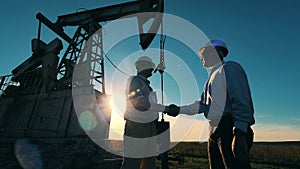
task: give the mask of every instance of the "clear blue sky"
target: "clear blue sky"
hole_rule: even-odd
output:
[[[299,59],[300,33],[299,35],[300,26],[299,22],[300,18],[300,2],[297,0],[276,1],[266,0],[251,0],[246,1],[232,0],[228,1],[220,0],[189,0],[185,1],[179,0],[165,0],[165,12],[183,18],[195,25],[205,33],[210,38],[221,38],[226,40],[230,50],[230,54],[226,60],[234,60],[242,64],[248,75],[252,92],[255,108],[256,125],[266,128],[276,126],[287,131],[300,131],[300,112],[298,107],[300,92],[299,88],[300,84]],[[41,1],[27,0],[11,0],[2,2],[0,14],[1,26],[1,58],[0,75],[5,75],[10,74],[13,69],[25,60],[31,55],[31,39],[37,37],[37,30],[38,22],[35,16],[37,12],[41,12],[54,22],[57,16],[74,12],[80,8],[91,9],[109,5],[116,4],[129,1],[115,0],[45,0]],[[201,65],[190,62],[191,66],[195,68],[195,72],[203,72]],[[49,33],[41,36],[46,38],[46,42],[56,35]],[[167,39],[166,44],[166,48],[172,49]],[[206,78],[199,78],[201,84]]]

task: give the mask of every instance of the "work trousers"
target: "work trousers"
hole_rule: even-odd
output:
[[[143,142],[143,138],[147,138],[154,136],[156,136],[156,128],[155,121],[148,123],[139,123],[133,122],[129,120],[126,120],[124,135],[124,156],[122,165],[121,169],[156,169],[156,156],[144,157],[135,157],[133,158],[131,157],[140,154],[143,156],[143,154],[147,154],[156,150],[156,145],[155,141],[151,140],[147,143],[147,139],[145,139],[145,143],[139,144],[135,144],[129,143],[127,142],[131,140],[126,138],[130,137],[133,138],[137,138]],[[126,154],[130,156],[128,158]],[[153,154],[155,153],[151,153],[149,154]]]
[[[250,158],[249,151],[252,146],[253,142],[253,132],[249,125],[247,134],[241,138],[236,138],[238,137],[233,135],[233,125],[234,125],[232,117],[222,117],[218,125],[212,133],[209,138],[208,145],[208,153],[210,169],[251,169],[250,162]]]

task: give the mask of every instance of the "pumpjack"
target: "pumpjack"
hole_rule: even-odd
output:
[[[79,59],[79,55],[82,54],[84,45],[89,38],[91,36],[102,27],[100,22],[105,22],[117,19],[126,16],[137,17],[138,21],[140,40],[140,46],[145,50],[150,44],[159,28],[161,19],[161,15],[153,16],[149,16],[148,20],[154,19],[153,23],[148,32],[144,32],[143,25],[148,21],[143,17],[140,21],[138,15],[129,15],[144,12],[163,12],[163,0],[140,0],[80,12],[59,16],[56,22],[53,23],[40,13],[37,13],[36,17],[39,21],[38,34],[37,38],[32,39],[32,55],[12,71],[12,75],[9,75],[0,77],[0,92],[1,96],[0,101],[0,125],[2,137],[66,137],[84,134],[81,130],[76,119],[72,102],[72,77],[74,70],[75,64],[88,64],[91,72],[87,72],[90,79],[90,84],[85,84],[94,87],[96,82],[99,88],[95,89],[97,98],[106,98],[105,83],[103,43],[101,35],[97,40],[98,53],[88,56],[85,60]],[[43,23],[61,38],[69,44],[61,59],[58,56],[63,47],[62,41],[57,37],[48,44],[41,40],[41,26]],[[77,28],[72,38],[63,30],[68,26],[78,27]]]
[[[89,68],[85,75],[89,78],[84,85],[95,93],[95,99],[102,104],[99,105],[107,116],[102,123],[110,123],[111,110],[106,102],[109,97],[105,90],[105,76],[103,44],[102,32],[98,30],[103,27],[103,23],[118,19],[122,17],[136,17],[138,21],[139,35],[140,45],[143,50],[147,49],[153,40],[161,24],[162,15],[151,15],[141,18],[135,14],[146,12],[163,13],[164,9],[164,4],[163,0],[139,0],[135,1],[99,8],[58,16],[56,22],[52,22],[41,13],[37,13],[36,17],[39,21],[37,38],[32,39],[31,44],[32,50],[32,54],[29,58],[12,70],[12,75],[0,76],[0,138],[69,138],[86,136],[86,134],[80,125],[74,107],[74,101],[72,97],[72,89],[75,85],[73,74],[76,65],[88,66]],[[83,49],[89,38],[97,31],[96,47],[100,50],[95,54],[86,53],[87,57],[83,59],[79,57],[85,51]],[[59,36],[48,43],[41,41],[42,25],[46,26],[51,30]],[[73,37],[67,34],[64,27],[76,27]],[[153,20],[152,24],[148,30],[144,30],[143,26],[150,20]],[[62,40],[66,42],[67,47],[62,57],[59,57],[60,53],[64,47]],[[108,128],[103,129],[107,131],[101,138],[108,138]],[[75,80],[80,83],[80,78]]]

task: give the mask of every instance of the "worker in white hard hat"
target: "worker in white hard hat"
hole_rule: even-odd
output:
[[[196,101],[195,103],[189,105],[178,107],[174,105],[169,106],[174,110],[178,110],[180,114],[186,114],[191,115],[199,113],[204,113],[205,117],[209,120],[209,128],[210,134],[208,142],[208,153],[210,169],[251,169],[249,151],[253,143],[253,132],[250,126],[255,123],[254,116],[254,111],[252,99],[247,77],[245,72],[241,65],[233,61],[224,61],[224,59],[229,53],[227,46],[223,40],[212,40],[203,47],[199,49],[198,53],[201,57],[201,61],[204,67],[209,69],[209,77],[204,86],[200,101]]]
[[[124,134],[124,156],[122,165],[121,169],[156,169],[156,135],[156,123],[158,119],[158,112],[162,112],[169,109],[168,107],[158,104],[157,105],[157,100],[156,95],[151,86],[148,78],[152,76],[152,73],[156,66],[155,65],[150,57],[146,56],[142,56],[135,62],[135,66],[137,71],[137,75],[129,78],[127,82],[126,89],[126,109],[124,115],[124,119],[126,120]]]

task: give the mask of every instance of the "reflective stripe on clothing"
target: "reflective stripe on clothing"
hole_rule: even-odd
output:
[[[125,93],[127,97],[126,98],[126,110],[124,114],[124,118],[135,122],[142,123],[147,123],[156,120],[158,117],[158,111],[151,109],[151,104],[153,103],[157,103],[156,93],[152,91],[152,89],[149,84],[150,83],[145,77],[138,75],[132,77],[128,79]],[[140,110],[139,111],[137,107],[134,107],[134,103],[135,104],[141,107],[145,106],[145,110]]]

